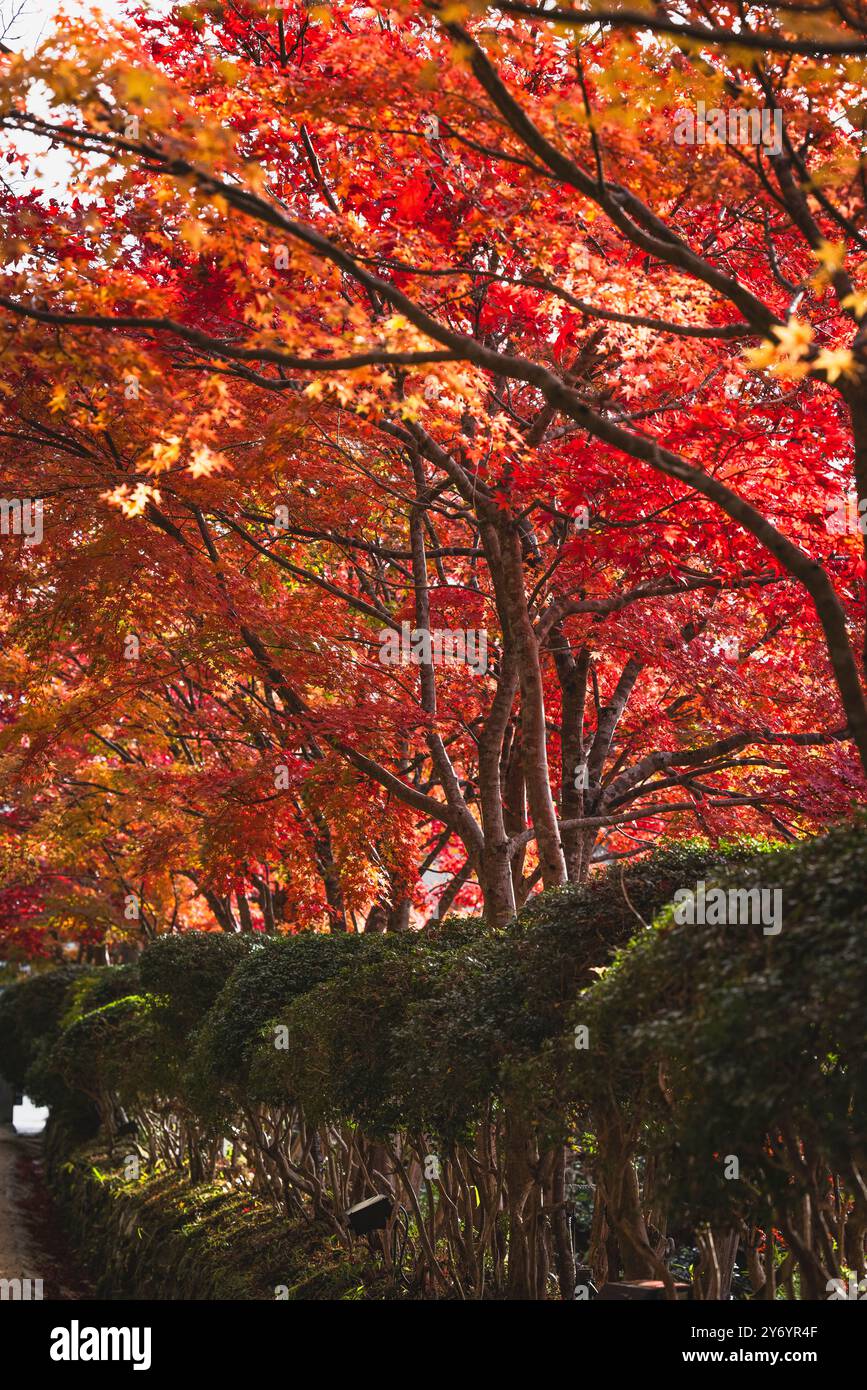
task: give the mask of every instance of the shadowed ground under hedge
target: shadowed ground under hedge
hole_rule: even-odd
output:
[[[72,1243],[95,1282],[95,1297],[116,1299],[209,1300],[379,1300],[395,1296],[394,1284],[375,1263],[363,1242],[349,1255],[323,1223],[288,1220],[272,1206],[220,1180],[193,1186],[185,1169],[143,1174],[136,1182],[126,1179],[122,1162],[99,1144],[77,1151],[72,1158],[54,1157],[49,1165],[51,1184]]]

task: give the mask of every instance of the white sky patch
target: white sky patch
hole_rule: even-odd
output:
[[[61,12],[73,16],[80,16],[98,10],[108,18],[123,17],[126,7],[121,0],[102,0],[98,4],[91,0],[0,0],[0,33],[9,24],[8,32],[4,40],[9,48],[26,53],[32,53],[40,41],[55,31],[57,17]],[[170,7],[167,2],[145,3],[145,7],[155,12],[164,12]]]
[[[25,1135],[36,1135],[42,1132],[45,1126],[49,1112],[47,1107],[38,1107],[25,1095],[22,1103],[13,1109],[13,1125],[18,1134]]]
[[[145,8],[153,14],[166,14],[172,7],[173,0],[110,0],[0,0],[0,39],[13,51],[31,55],[41,43],[56,33],[65,16],[76,17],[98,12],[107,20],[123,19],[131,8]],[[37,187],[47,196],[62,202],[68,199],[73,167],[64,149],[50,147],[49,142],[22,133],[16,137],[16,147],[31,155],[32,162],[26,186]],[[49,115],[47,103],[40,109],[35,100],[31,107],[35,114]],[[15,186],[18,192],[24,191],[19,181]]]

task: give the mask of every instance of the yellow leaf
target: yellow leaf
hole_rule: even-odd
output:
[[[810,370],[810,364],[806,361],[783,357],[773,364],[770,369],[773,374],[784,379],[799,380],[804,378]]]
[[[101,494],[101,499],[112,505],[118,506],[127,518],[132,518],[141,514],[145,509],[149,501],[159,504],[160,500],[160,493],[148,484],[140,483],[131,491],[127,485],[120,485],[112,491]]]
[[[144,103],[153,91],[154,84],[153,77],[142,69],[134,69],[121,74],[120,85],[127,100]]]
[[[217,60],[214,65],[216,71],[223,80],[230,84],[236,84],[243,70],[236,64],[229,60]]]
[[[829,382],[834,382],[842,375],[852,378],[858,377],[858,367],[850,350],[846,348],[833,349],[823,348],[817,355],[812,364],[814,370],[821,370],[825,372]]]
[[[199,252],[207,241],[208,233],[207,227],[200,221],[190,221],[183,224],[180,229],[181,238],[190,245],[194,251]]]
[[[155,475],[168,470],[179,458],[181,446],[181,440],[176,436],[172,436],[152,446],[150,458],[147,462],[139,466],[139,471]]]
[[[768,340],[764,340],[759,347],[747,349],[742,355],[750,367],[756,370],[769,367],[777,360],[777,346]]]
[[[792,315],[785,326],[775,326],[772,330],[773,335],[777,340],[780,352],[797,359],[805,354],[814,335],[812,327]]]
[[[855,291],[847,296],[841,301],[842,308],[851,308],[858,320],[867,315],[867,293],[860,291]]]
[[[226,468],[230,467],[229,462],[223,454],[213,451],[206,445],[201,445],[193,454],[189,467],[189,471],[194,478],[207,477]]]
[[[818,248],[810,252],[820,264],[825,272],[830,276],[841,269],[845,260],[846,250],[844,242],[831,243],[823,239],[820,243]]]

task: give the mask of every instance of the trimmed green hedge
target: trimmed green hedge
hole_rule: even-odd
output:
[[[545,1182],[544,1211],[555,1202],[553,1157],[565,1146],[606,1196],[609,1226],[629,1245],[631,1259],[654,1269],[638,1205],[680,1230],[782,1228],[797,1248],[799,1203],[808,1195],[818,1215],[815,1234],[797,1252],[804,1279],[820,1289],[825,1272],[865,1258],[867,1156],[867,930],[863,895],[867,874],[867,835],[861,822],[786,848],[755,840],[712,847],[700,840],[668,845],[640,862],[610,867],[585,884],[539,895],[501,932],[476,919],[454,919],[423,933],[374,936],[229,937],[202,933],[162,938],[147,948],[137,966],[91,971],[61,969],[15,986],[0,997],[0,1046],[11,1059],[11,1079],[62,1110],[70,1096],[96,1105],[109,1132],[118,1112],[141,1116],[151,1160],[186,1153],[194,1175],[217,1172],[224,1143],[241,1143],[243,1170],[231,1159],[232,1182],[249,1182],[297,1215],[307,1205],[340,1233],[346,1204],[382,1187],[380,1168],[400,1149],[400,1182],[430,1154],[441,1155],[447,1171],[423,1192],[408,1191],[419,1280],[483,1288],[479,1260],[502,1282],[505,1246],[521,1237],[522,1198],[502,1199],[504,1180],[516,1191]],[[759,925],[683,922],[672,903],[700,882],[731,892],[781,892],[782,930],[768,934]],[[426,1233],[439,1192],[459,1218]],[[821,1228],[830,1192],[836,1204],[834,1229]],[[503,1145],[516,1133],[518,1146],[503,1169]],[[576,1046],[577,1027],[589,1029],[589,1047]],[[485,1218],[472,1223],[473,1202],[485,1204]],[[617,1186],[631,1164],[636,1183]],[[437,1240],[448,1243],[448,1274]],[[535,1220],[532,1241],[548,1240]]]
[[[572,1094],[584,1098],[613,1093],[624,1107],[642,1105],[653,1119],[646,1146],[671,1177],[666,1199],[682,1218],[735,1224],[751,1212],[765,1222],[795,1209],[816,1187],[808,1162],[844,1176],[856,1187],[867,1175],[867,837],[858,825],[755,858],[707,878],[707,889],[779,892],[782,911],[779,933],[759,925],[678,922],[673,904],[659,913],[653,931],[638,934],[618,955],[608,972],[579,998],[570,1018],[589,1027],[591,1047],[571,1055]],[[738,1159],[739,1178],[724,1177],[727,1155]],[[659,1086],[662,1066],[669,1096]]]

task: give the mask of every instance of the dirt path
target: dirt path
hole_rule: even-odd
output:
[[[41,1142],[38,1137],[18,1135],[11,1125],[0,1126],[0,1280],[42,1279],[43,1298],[72,1300],[86,1297],[82,1282],[75,1273],[70,1256],[54,1219],[50,1198],[44,1183],[41,1158]]]

